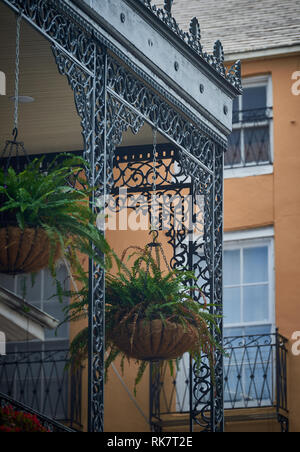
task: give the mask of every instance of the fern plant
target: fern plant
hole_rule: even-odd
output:
[[[42,228],[46,233],[50,241],[50,248],[49,267],[54,278],[56,278],[56,269],[54,258],[58,243],[60,245],[62,256],[68,260],[74,272],[81,275],[83,272],[78,252],[96,260],[99,264],[104,265],[103,252],[109,257],[109,247],[96,225],[96,215],[90,205],[89,198],[93,190],[88,184],[84,176],[83,168],[87,165],[85,159],[69,154],[63,154],[53,160],[45,171],[41,171],[45,158],[35,159],[22,171],[17,173],[11,166],[7,171],[0,169],[0,226],[15,226],[21,229],[30,228]],[[62,287],[57,279],[58,295],[62,298]],[[78,181],[71,185],[71,181]]]
[[[121,325],[133,325],[130,341],[134,340],[134,329],[138,322],[146,323],[158,319],[164,323],[171,322],[182,325],[186,330],[192,326],[197,329],[198,336],[193,347],[189,350],[199,369],[203,352],[208,358],[214,380],[214,353],[216,349],[222,350],[221,344],[216,342],[211,331],[217,328],[219,316],[211,313],[211,306],[207,302],[204,294],[196,285],[196,277],[193,271],[179,270],[171,270],[165,271],[160,268],[160,262],[152,257],[149,248],[130,247],[125,250],[121,260],[113,253],[117,269],[115,274],[110,272],[106,276],[106,290],[105,294],[106,306],[105,313],[106,335],[106,347],[107,353],[105,365],[106,373],[111,364],[119,357],[121,358],[121,367],[124,372],[125,360],[131,361],[131,357],[116,345],[114,338],[114,334]],[[83,289],[79,291],[67,293],[73,297],[73,303],[66,308],[66,316],[65,321],[76,321],[87,317],[88,304],[87,274],[78,281]],[[85,328],[76,336],[71,345],[71,355],[74,361],[80,362],[87,357],[88,328]],[[134,392],[148,365],[148,361],[135,360],[139,365],[135,383]],[[195,301],[195,291],[200,291],[203,302]],[[169,364],[172,375],[177,361],[169,360]],[[133,250],[125,264],[124,260],[125,254]]]

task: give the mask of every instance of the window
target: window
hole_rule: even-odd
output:
[[[259,239],[254,238],[250,240],[241,240],[225,243],[224,258],[224,330],[225,344],[231,344],[227,349],[229,355],[224,359],[225,391],[224,396],[225,408],[233,408],[272,405],[274,400],[273,374],[274,370],[274,349],[271,334],[274,330],[274,294],[273,271],[273,238]]]
[[[275,390],[275,349],[274,345],[275,319],[274,278],[274,248],[273,243],[274,231],[272,227],[257,229],[224,233],[224,266],[223,270],[224,290],[223,300],[224,308],[224,345],[227,353],[224,359],[224,397],[225,409],[254,407],[261,406],[272,406],[274,402]],[[189,392],[190,386],[189,374],[190,366],[190,357],[187,352],[181,359],[176,377],[176,412],[187,412],[190,408]],[[209,396],[201,398],[204,405]]]
[[[241,231],[225,233],[224,242],[224,342],[227,354],[224,358],[224,400],[226,409],[265,406],[271,406],[274,402],[274,375],[275,351],[273,339],[275,313],[274,312],[274,285],[273,228],[263,228],[259,230]],[[182,358],[176,380],[176,408],[177,412],[189,411],[189,355],[185,354]],[[201,401],[205,403],[206,397]]]
[[[45,269],[37,274],[34,285],[32,285],[31,277],[28,275],[19,275],[14,277],[0,274],[0,285],[5,288],[27,300],[31,304],[52,316],[61,322],[64,318],[63,308],[68,304],[67,298],[62,305],[57,298],[52,298],[56,291],[55,283],[48,269]],[[45,342],[42,343],[38,341],[29,341],[33,344],[38,342],[39,346],[51,347],[51,342],[53,342],[53,346],[69,348],[69,331],[68,324],[64,324],[57,329],[57,331],[49,330],[45,329]],[[66,267],[60,266],[57,276],[61,283],[66,285],[68,280]],[[9,347],[14,350],[15,345],[11,344]]]
[[[233,131],[229,138],[229,145],[228,150],[225,154],[225,169],[241,169],[257,167],[266,167],[272,163],[272,86],[270,77],[256,77],[254,78],[244,79],[243,84],[244,91],[242,96],[235,99],[233,103]],[[267,171],[265,168],[261,171]],[[247,171],[243,171],[248,175]]]
[[[259,240],[243,241],[225,245],[224,256],[224,321],[225,335],[239,335],[267,333],[271,332],[273,321],[273,289],[272,266],[272,240]]]
[[[7,344],[7,357],[0,373],[0,386],[1,390],[17,400],[54,419],[65,420],[69,418],[69,394],[70,390],[68,374],[66,370],[67,358],[67,351],[69,347],[69,327],[67,323],[54,330],[45,330],[45,341],[43,342],[37,340]],[[64,318],[63,308],[69,303],[67,299],[62,303],[56,298],[52,298],[56,291],[55,283],[48,269],[37,274],[34,286],[32,286],[31,277],[27,275],[20,275],[13,277],[0,274],[0,285],[24,298],[31,304],[52,316],[61,322]],[[67,290],[68,277],[66,267],[60,266],[57,277]]]

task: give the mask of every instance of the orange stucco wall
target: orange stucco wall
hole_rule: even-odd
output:
[[[266,175],[258,177],[252,177],[228,179],[224,183],[224,230],[229,231],[254,228],[271,225],[274,220],[274,207],[273,203],[274,183],[274,179],[273,175]]]
[[[300,55],[296,56],[245,62],[242,65],[244,77],[267,74],[272,74],[273,96],[274,138],[274,171],[273,175],[251,177],[240,179],[225,180],[225,230],[247,229],[269,225],[274,225],[275,237],[275,280],[276,298],[275,302],[276,324],[281,334],[290,339],[293,332],[300,330],[300,189],[300,97],[292,94],[292,74],[300,69]],[[300,357],[294,357],[291,352],[291,340],[289,346],[288,377],[288,404],[290,412],[290,423],[291,431],[300,431],[300,393],[298,387],[300,375]],[[234,425],[230,424],[230,431],[234,431]]]
[[[292,73],[300,68],[300,56],[296,58],[289,58],[280,63],[278,60],[274,74],[274,103],[275,135],[274,196],[275,256],[276,274],[276,320],[281,333],[290,339],[293,332],[300,330],[300,280],[299,276],[300,262],[300,154],[300,96],[293,96],[290,89],[290,78]],[[300,432],[300,393],[298,387],[300,379],[300,357],[292,356],[290,341],[289,348],[289,364],[288,389],[291,430]]]

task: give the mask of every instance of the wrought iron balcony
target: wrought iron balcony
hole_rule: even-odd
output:
[[[286,339],[277,333],[273,335],[271,334],[237,337],[231,337],[225,338],[224,343],[225,350],[229,355],[225,357],[224,364],[224,381],[225,391],[224,395],[225,409],[245,408],[274,406],[287,412],[287,369],[286,362],[287,358]]]
[[[252,166],[258,166],[272,164],[272,133],[271,128],[273,107],[267,107],[253,110],[233,111],[233,131],[229,138],[229,144],[227,152],[225,154],[225,168],[234,168]]]
[[[224,339],[224,346],[226,353],[224,360],[224,397],[225,419],[236,410],[239,409],[239,419],[241,419],[240,410],[251,409],[262,412],[263,408],[270,408],[269,412],[270,418],[276,418],[285,432],[288,428],[287,385],[287,340],[277,332],[273,334],[264,334],[260,335],[228,337]],[[162,367],[158,364],[152,364],[150,387],[150,417],[153,429],[158,430],[170,427],[189,425],[196,405],[199,412],[199,422],[201,426],[201,416],[209,416],[206,403],[209,396],[209,392],[205,396],[207,388],[203,385],[203,394],[196,394],[193,389],[195,380],[201,381],[202,376],[201,372],[197,373],[190,359],[189,355],[185,355],[182,359],[175,375],[171,376],[167,364]],[[201,398],[202,404],[201,411],[195,401]],[[205,362],[202,369],[204,375],[207,371]]]
[[[0,356],[0,392],[2,396],[17,402],[20,406],[24,405],[40,415],[75,429],[81,429],[81,407],[82,369],[71,370],[67,365],[69,356],[68,350],[51,350],[45,351],[39,350],[37,351],[29,351],[9,353],[4,356]]]

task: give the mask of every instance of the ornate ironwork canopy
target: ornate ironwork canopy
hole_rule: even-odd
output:
[[[185,264],[194,269],[199,277],[199,284],[209,300],[217,306],[213,308],[217,314],[222,312],[223,156],[232,124],[232,99],[240,93],[241,86],[239,61],[227,71],[224,66],[224,55],[221,43],[217,40],[211,56],[203,51],[200,40],[201,35],[198,20],[192,17],[189,34],[182,32],[171,13],[172,1],[165,1],[165,9],[157,8],[148,0],[122,0],[94,2],[90,0],[79,1],[63,0],[1,0],[19,14],[50,42],[55,60],[61,74],[67,77],[74,94],[75,103],[81,120],[85,159],[89,164],[87,175],[91,184],[96,187],[95,197],[114,193],[118,185],[149,196],[152,187],[147,180],[148,156],[147,151],[121,150],[116,156],[116,148],[121,145],[123,135],[128,129],[137,135],[145,124],[155,128],[170,144],[168,149],[159,148],[158,165],[165,168],[165,177],[158,181],[157,190],[166,193],[172,189],[182,197],[187,192],[192,198],[192,223],[202,225],[201,234],[190,235],[190,227],[174,228],[175,214],[173,209],[170,229],[167,234],[173,250],[171,265],[175,267]],[[89,324],[90,332],[89,375],[89,430],[95,432],[104,430],[104,330],[105,284],[104,271],[90,261],[90,303]],[[201,425],[204,431],[223,431],[223,357],[216,351],[215,362],[216,381],[213,385],[209,367],[204,363],[200,374],[194,373],[193,382],[194,403],[193,422],[197,422],[202,412]],[[220,332],[214,331],[216,340],[222,340],[222,322],[220,318]],[[200,197],[202,205],[201,210],[196,205]],[[120,166],[126,161],[126,173]]]

